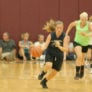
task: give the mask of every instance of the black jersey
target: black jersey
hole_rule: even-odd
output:
[[[60,45],[63,46],[63,42],[65,35],[65,33],[63,31],[62,34],[58,37],[56,37],[56,33],[54,32],[52,32],[51,35],[51,40],[49,45],[46,51],[48,53],[56,55],[61,54],[63,54],[63,50],[62,52],[59,48],[55,47],[55,41],[60,41]]]

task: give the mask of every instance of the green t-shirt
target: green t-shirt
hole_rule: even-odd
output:
[[[74,41],[78,43],[83,46],[88,46],[89,42],[89,39],[90,37],[83,36],[79,33],[82,32],[88,33],[89,32],[88,27],[88,21],[87,23],[82,29],[80,26],[80,21],[81,20],[77,21],[76,28],[76,32]]]

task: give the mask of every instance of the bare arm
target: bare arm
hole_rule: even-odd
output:
[[[89,25],[89,30],[90,32],[86,35],[92,37],[92,22],[90,22]]]
[[[51,35],[49,34],[43,47],[42,46],[42,51],[46,50],[51,40]]]
[[[67,35],[68,35],[72,28],[76,26],[76,21],[75,21],[71,23],[70,23],[67,29],[66,34]]]
[[[33,42],[30,41],[30,46],[28,47],[32,48],[34,46]]]
[[[69,36],[65,36],[63,46],[60,46],[59,43],[57,47],[60,49],[60,50],[64,52],[68,52],[68,45],[70,40]]]
[[[20,48],[24,48],[25,46],[26,45],[22,45],[20,40],[18,45]]]

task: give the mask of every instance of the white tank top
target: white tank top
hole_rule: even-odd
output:
[[[90,37],[89,44],[90,45],[92,45],[92,37]]]

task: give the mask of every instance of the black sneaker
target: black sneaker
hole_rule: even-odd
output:
[[[42,79],[44,75],[40,74],[38,76],[38,80],[42,80]]]
[[[79,76],[75,76],[74,78],[75,80],[79,80],[80,77]]]
[[[38,80],[42,80],[44,75],[46,74],[46,73],[42,71],[42,73],[38,75]]]
[[[80,78],[83,78],[84,77],[84,73],[80,73]]]
[[[46,82],[42,81],[41,81],[40,85],[41,83],[42,88],[47,89],[48,88]]]
[[[75,80],[79,80],[80,76],[79,73],[75,75],[77,76],[74,77]]]

